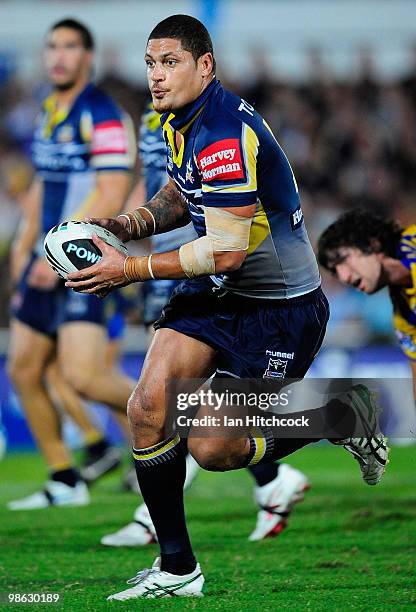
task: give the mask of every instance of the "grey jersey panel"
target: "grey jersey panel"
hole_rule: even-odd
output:
[[[259,242],[255,241],[244,262],[240,269],[227,275],[213,277],[214,282],[219,286],[233,292],[248,296],[275,299],[292,298],[309,292],[319,287],[321,282],[318,266],[303,221],[297,229],[292,229],[290,219],[287,213],[278,213],[272,221],[273,231],[268,218],[268,231],[263,240]],[[256,219],[260,220],[259,225],[265,226],[265,213],[258,209],[253,222],[252,231],[254,235],[258,234],[260,238],[266,232],[264,228],[263,232],[256,230]]]

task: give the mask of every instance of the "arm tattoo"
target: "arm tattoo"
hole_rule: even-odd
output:
[[[144,207],[150,210],[154,217],[156,225],[156,234],[167,232],[171,230],[188,224],[191,219],[187,206],[177,189],[168,182]]]

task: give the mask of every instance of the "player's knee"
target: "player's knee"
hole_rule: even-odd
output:
[[[94,379],[93,372],[88,369],[83,368],[83,369],[76,367],[76,365],[67,363],[62,366],[63,371],[62,372],[65,379],[78,394],[88,399],[94,399]]]
[[[17,389],[24,388],[29,386],[41,384],[43,373],[40,365],[26,355],[20,355],[18,356],[11,356],[7,362],[7,371],[10,378],[14,385]]]
[[[226,444],[221,440],[206,439],[202,440],[199,438],[192,441],[192,438],[188,440],[188,447],[190,452],[201,468],[210,471],[227,471],[233,469],[237,466],[239,458],[235,454],[232,449],[228,449]]]
[[[149,431],[162,430],[164,423],[163,413],[158,409],[159,403],[156,396],[151,393],[149,389],[139,383],[131,394],[127,404],[127,413],[130,424],[133,431]]]

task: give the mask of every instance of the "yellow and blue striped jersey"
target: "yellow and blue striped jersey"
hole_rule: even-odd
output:
[[[393,304],[393,322],[395,329],[401,348],[408,358],[416,361],[416,223],[403,230],[398,249],[398,257],[404,266],[411,271],[412,287],[406,287],[390,286],[389,290],[391,299]]]
[[[256,204],[256,212],[252,223],[247,257],[239,270],[223,275],[213,277],[214,282],[225,289],[250,297],[284,299],[308,293],[321,285],[317,263],[307,235],[301,209],[297,184],[289,162],[265,120],[245,101],[224,89],[215,78],[197,99],[177,112],[163,115],[161,120],[167,148],[167,170],[187,205],[196,231],[200,237],[206,234],[204,211],[206,207],[237,207]]]
[[[88,203],[88,198],[93,195],[97,173],[103,171],[128,171],[133,168],[135,160],[135,144],[134,131],[130,118],[125,115],[107,95],[90,83],[82,90],[69,109],[57,109],[56,98],[53,94],[45,100],[42,111],[39,116],[32,145],[32,158],[37,174],[43,185],[43,194],[41,227],[43,236],[55,225],[72,217],[84,204]]]

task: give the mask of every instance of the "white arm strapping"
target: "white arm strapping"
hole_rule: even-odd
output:
[[[180,263],[185,274],[190,278],[197,276],[215,274],[215,268],[214,251],[244,251],[248,249],[252,219],[231,213],[220,208],[204,207],[207,235],[182,246],[179,250]]]

